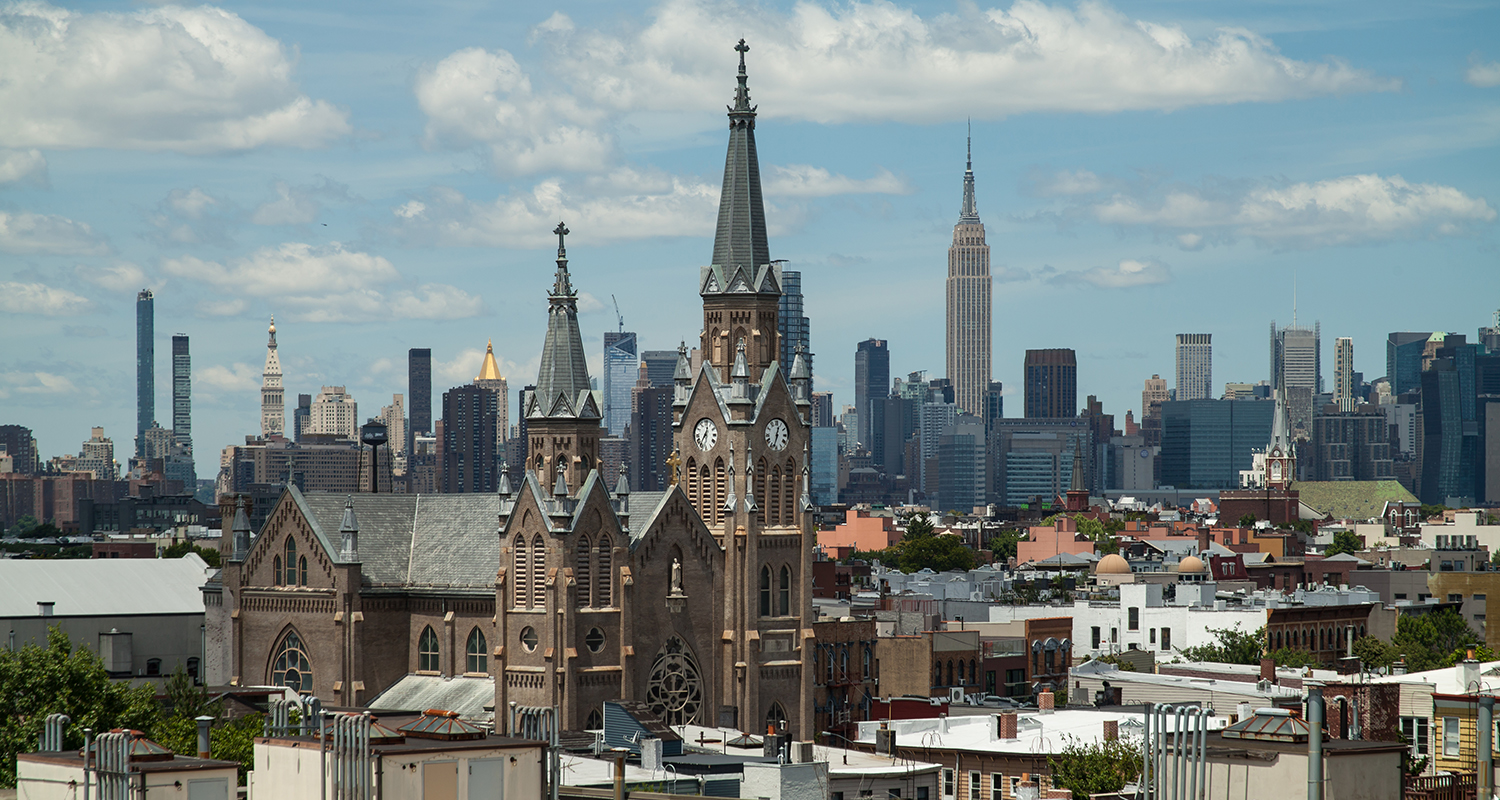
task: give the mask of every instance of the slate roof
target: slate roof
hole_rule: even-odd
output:
[[[38,617],[38,602],[53,602],[56,616],[69,616],[204,613],[204,604],[200,588],[207,580],[210,571],[199,556],[192,554],[178,559],[0,559],[0,617]]]
[[[355,494],[352,499],[359,524],[359,552],[366,581],[372,586],[409,586],[492,589],[499,564],[498,517],[501,503],[498,495],[486,493],[433,495]],[[301,493],[291,488],[334,560],[339,552],[338,530],[347,495],[336,493]]]
[[[1417,498],[1395,480],[1376,481],[1297,482],[1291,487],[1299,492],[1301,503],[1323,514],[1329,515],[1336,519],[1362,520],[1379,517],[1387,501],[1417,502]]]
[[[462,719],[473,721],[491,721],[494,716],[492,710],[486,710],[486,706],[493,707],[495,699],[494,677],[448,677],[408,674],[369,702],[369,708],[387,711],[403,711],[420,712],[426,709],[435,708],[456,711]]]

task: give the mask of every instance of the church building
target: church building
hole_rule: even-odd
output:
[[[258,535],[252,535],[243,506],[227,496],[222,595],[229,626],[230,673],[239,685],[285,684],[337,705],[359,705],[409,673],[494,680],[497,729],[555,706],[564,730],[597,729],[606,700],[643,703],[669,724],[697,723],[757,731],[782,723],[798,739],[813,738],[812,511],[809,482],[811,376],[804,353],[780,364],[777,318],[783,272],[769,254],[755,139],[756,107],[750,104],[742,39],[719,214],[711,261],[695,274],[702,299],[701,363],[695,372],[686,344],[679,346],[673,393],[673,448],[668,491],[630,493],[626,474],[601,475],[602,402],[590,387],[566,245],[569,229],[561,222],[539,376],[521,402],[527,440],[524,476],[514,486],[503,471],[495,494],[433,495],[321,495],[287,487]]]

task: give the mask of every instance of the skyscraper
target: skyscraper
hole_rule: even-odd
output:
[[[441,456],[442,462],[441,473],[444,493],[479,493],[495,491],[498,477],[498,463],[496,426],[498,417],[497,393],[476,385],[455,387],[443,393],[442,405],[443,421]]]
[[[307,433],[332,437],[345,440],[356,440],[359,436],[359,421],[356,401],[346,390],[346,386],[323,386],[318,394],[312,401]]]
[[[611,436],[622,436],[631,419],[631,393],[638,378],[639,366],[639,355],[636,332],[618,331],[604,331],[603,374],[602,389],[604,407],[603,412],[605,426]]]
[[[1158,374],[1153,374],[1151,378],[1145,380],[1142,395],[1142,419],[1159,418],[1160,414],[1160,405],[1170,399],[1165,379],[1160,378]]]
[[[983,418],[986,425],[986,430],[992,430],[995,421],[1003,418],[1003,383],[998,381],[990,381],[984,397]]]
[[[1428,340],[1432,336],[1432,332],[1390,332],[1388,336],[1386,350],[1386,376],[1390,383],[1392,396],[1397,396],[1420,388],[1424,349]]]
[[[173,405],[172,426],[178,443],[186,448],[191,449],[191,364],[189,348],[189,337],[185,334],[177,334],[172,337],[173,391]]]
[[[963,197],[960,218],[953,231],[953,240],[948,253],[948,270],[946,284],[946,373],[956,388],[956,403],[966,413],[980,415],[984,413],[984,399],[992,376],[991,349],[992,279],[990,275],[990,251],[985,239],[985,229],[976,210],[971,146],[963,181]]]
[[[411,348],[409,352],[408,379],[408,393],[410,424],[409,429],[413,432],[432,433],[432,413],[431,348]]]
[[[1271,324],[1270,352],[1271,368],[1270,380],[1272,392],[1280,392],[1285,401],[1291,420],[1291,432],[1294,439],[1307,439],[1311,433],[1311,421],[1315,396],[1322,392],[1320,322],[1312,328],[1293,326],[1279,329],[1273,320]]]
[[[1213,399],[1212,379],[1211,334],[1177,334],[1176,359],[1176,400]]]
[[[1334,401],[1340,412],[1348,413],[1353,411],[1356,404],[1353,363],[1353,345],[1352,338],[1338,337],[1335,343],[1335,372]]]
[[[1077,402],[1077,375],[1076,356],[1073,349],[1057,349],[1026,350],[1024,366],[1025,394],[1024,401],[1026,418],[1059,418],[1076,416],[1079,410]]]
[[[150,290],[142,289],[137,296],[137,417],[136,457],[145,457],[145,431],[153,426],[155,420],[154,369],[154,295]]]
[[[663,387],[671,387],[673,383],[673,374],[677,363],[678,353],[674,350],[661,351],[655,350],[641,352],[641,360],[646,366],[646,378],[652,386]]]
[[[473,384],[497,393],[497,452],[503,453],[504,444],[508,437],[508,383],[501,373],[493,351],[493,342],[489,341],[479,374],[473,380]]]
[[[804,315],[803,294],[801,290],[800,271],[782,270],[782,293],[778,310],[778,322],[780,345],[780,367],[785,372],[790,371],[798,345],[802,347],[804,359],[810,371],[813,367],[810,340],[810,320]]]
[[[261,395],[262,427],[262,438],[283,435],[285,419],[282,380],[282,371],[279,361],[275,322],[273,315],[268,329],[269,337],[265,362]]]
[[[886,341],[872,338],[857,344],[855,371],[855,405],[859,428],[857,439],[872,453],[877,452],[875,437],[883,433],[883,404],[879,402],[887,396],[890,387],[889,354]]]

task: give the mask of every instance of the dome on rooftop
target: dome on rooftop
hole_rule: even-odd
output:
[[[1131,570],[1129,564],[1121,555],[1111,553],[1104,556],[1098,563],[1095,574],[1130,574]]]
[[[1205,563],[1199,557],[1190,555],[1180,559],[1177,571],[1180,573],[1201,573],[1206,571]]]

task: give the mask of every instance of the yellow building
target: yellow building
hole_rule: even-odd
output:
[[[1472,773],[1477,772],[1477,740],[1476,725],[1479,695],[1473,694],[1446,694],[1434,693],[1432,697],[1433,705],[1433,758],[1436,771],[1465,772]],[[1495,749],[1500,740],[1492,730],[1491,747],[1495,754],[1495,760],[1500,763],[1500,750]]]

